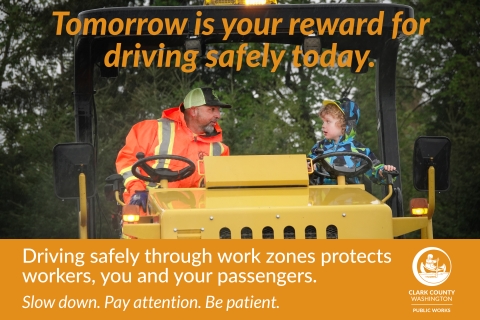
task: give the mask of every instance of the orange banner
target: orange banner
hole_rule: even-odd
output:
[[[199,241],[157,240],[1,240],[2,286],[0,304],[3,318],[96,319],[129,319],[150,317],[203,318],[254,319],[262,317],[281,319],[367,317],[371,319],[434,319],[441,318],[456,319],[469,318],[475,313],[480,278],[472,271],[480,262],[475,250],[480,244],[478,240],[237,240],[203,240]]]

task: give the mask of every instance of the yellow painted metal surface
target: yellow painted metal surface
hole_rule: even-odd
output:
[[[430,166],[428,170],[428,219],[432,219],[435,209],[435,170],[434,166]]]
[[[274,230],[274,239],[283,239],[286,226],[295,229],[295,239],[305,239],[306,228],[312,226],[316,228],[316,239],[326,239],[327,227],[334,226],[338,229],[338,239],[393,239],[392,221],[390,208],[384,204],[378,204],[375,209],[370,205],[348,206],[344,205],[324,207],[320,206],[302,207],[263,207],[253,208],[209,209],[165,211],[161,217],[161,231],[163,239],[174,239],[181,238],[186,231],[192,232],[203,239],[219,239],[221,229],[229,228],[232,239],[241,239],[242,229],[246,227],[252,230],[253,239],[262,239],[263,229],[268,226]]]
[[[122,232],[126,235],[141,239],[161,239],[160,228],[160,223],[139,223],[137,224],[124,224]]]
[[[293,206],[300,207],[335,205],[357,205],[362,204],[367,205],[371,204],[374,205],[382,203],[377,199],[363,190],[364,185],[347,185],[345,186],[318,186],[287,188],[249,188],[227,189],[158,189],[150,190],[150,199],[151,211],[154,213],[161,213],[167,210],[190,209],[214,209],[219,208],[223,209],[238,208],[273,207],[289,207]]]
[[[397,237],[419,229],[426,228],[428,224],[428,217],[400,217],[398,218],[392,218],[393,222],[393,233],[394,237]]]
[[[239,156],[220,157],[208,156],[204,158],[205,174],[205,184],[206,188],[232,187],[285,186],[308,186],[308,176],[306,155],[243,155]]]
[[[422,228],[424,237],[431,237],[431,231],[426,218],[393,218],[390,207],[364,190],[364,185],[333,185],[309,186],[306,159],[304,155],[277,155],[273,156],[250,156],[204,157],[206,188],[178,188],[173,189],[159,188],[149,190],[149,213],[158,216],[154,218],[142,217],[140,223],[124,225],[123,232],[127,235],[140,238],[189,239],[219,239],[228,233],[231,239],[241,239],[244,228],[249,228],[253,239],[271,238],[273,229],[273,239],[291,238],[293,231],[295,239],[316,238],[321,240],[332,236],[331,229],[339,239],[389,239]]]
[[[160,215],[160,223],[142,223],[125,225],[123,233],[140,238],[161,238],[172,239],[219,239],[221,228],[229,228],[232,240],[241,238],[241,230],[246,227],[252,229],[254,239],[261,239],[263,227],[271,227],[274,231],[274,238],[279,239],[284,238],[284,229],[289,226],[294,227],[296,239],[305,239],[305,227],[315,226],[318,240],[326,237],[326,228],[333,225],[338,229],[338,239],[390,239],[423,228],[425,238],[432,236],[427,217],[392,218],[390,208],[378,199],[363,190],[363,185],[349,185],[345,186],[316,186],[292,188],[191,189],[159,189],[150,191],[150,200],[151,212]]]
[[[388,194],[381,200],[383,203],[387,203],[385,202],[390,199],[393,193],[393,189],[392,185],[388,185]]]
[[[433,228],[432,219],[428,219],[426,227],[421,229],[421,238],[424,239],[433,239]]]
[[[84,173],[80,173],[79,176],[79,201],[80,205],[79,218],[79,238],[82,239],[86,239],[88,238],[87,233],[87,207],[86,184],[86,178]]]
[[[162,239],[219,239],[221,228],[229,228],[232,239],[241,239],[241,229],[247,227],[252,229],[254,239],[262,239],[262,231],[266,226],[274,229],[274,238],[283,240],[285,227],[294,227],[296,239],[305,239],[305,228],[313,226],[316,230],[316,238],[321,239],[326,238],[326,227],[331,226],[337,227],[339,239],[389,239],[393,238],[393,228],[390,208],[372,195],[364,191],[364,185],[348,185],[344,186],[316,186],[289,188],[250,188],[228,189],[158,189],[150,191],[151,212],[160,214],[160,224]],[[124,227],[124,233],[141,238],[156,237],[147,229],[141,229],[144,224],[131,224]],[[142,235],[147,230],[151,233]]]

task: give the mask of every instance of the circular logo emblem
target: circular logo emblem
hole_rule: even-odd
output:
[[[413,274],[420,283],[429,286],[436,286],[441,284],[446,281],[450,274],[452,269],[452,265],[449,255],[443,250],[436,247],[428,247],[419,251],[415,256],[413,260],[412,267]]]

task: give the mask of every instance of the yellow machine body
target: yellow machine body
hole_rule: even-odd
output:
[[[416,230],[426,228],[429,221],[427,217],[401,218],[393,218],[390,207],[366,191],[363,184],[308,186],[308,173],[305,155],[266,155],[254,156],[204,157],[205,188],[172,189],[158,188],[149,190],[149,216],[143,217],[137,223],[124,223],[123,232],[127,237],[138,238],[191,239],[217,239],[221,238],[238,239],[246,238],[259,239],[307,239],[324,239],[333,234],[340,239],[389,239]]]

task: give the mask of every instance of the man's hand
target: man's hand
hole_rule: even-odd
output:
[[[136,190],[134,195],[131,198],[129,204],[133,205],[137,205],[141,206],[144,212],[147,213],[147,207],[148,191],[146,190]]]

